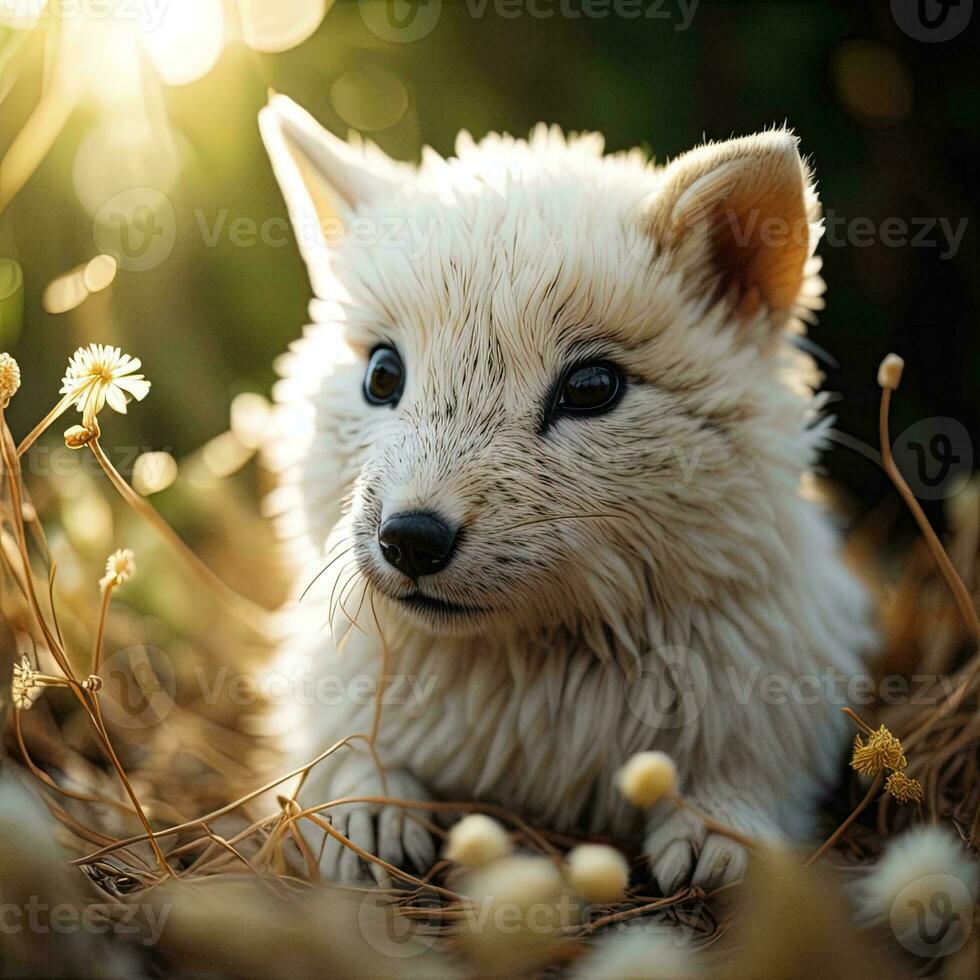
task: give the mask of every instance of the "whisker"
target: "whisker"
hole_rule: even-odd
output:
[[[348,620],[352,627],[366,635],[365,631],[360,627],[357,621],[357,616],[360,610],[360,603],[353,619],[345,606],[345,592],[349,588],[352,593],[357,584],[357,580],[360,576],[359,569],[351,578],[341,591],[339,603],[340,608]],[[345,636],[349,635],[349,629]],[[363,592],[361,602],[363,603]]]
[[[329,569],[338,559],[351,552],[356,545],[352,542],[349,546],[329,561],[313,578],[303,591],[298,602],[302,602],[306,596],[316,583]]]
[[[357,626],[359,617],[364,604],[364,602],[368,592],[369,584],[368,580],[364,577],[363,582],[364,587],[363,589],[361,598],[355,611],[354,621],[354,625]]]
[[[383,682],[389,671],[390,653],[388,645],[378,617],[375,605],[375,592],[368,582],[370,590],[370,607],[372,615],[381,643],[381,681],[379,685],[378,695],[375,706],[375,710],[369,743],[374,747],[380,730],[384,697]]]
[[[331,593],[328,605],[328,617],[326,625],[328,625],[333,633],[333,622],[336,609],[335,600],[338,584],[343,576],[347,573],[352,563],[347,564],[339,571],[331,589]]]
[[[517,524],[503,529],[500,533],[504,533],[536,524],[557,522],[575,520],[607,518],[629,520],[629,515],[599,512],[587,513],[564,515],[535,519]]]
[[[333,633],[333,623],[338,608],[342,611],[352,626],[356,625],[351,618],[343,604],[345,591],[361,575],[360,570],[355,567],[354,571],[341,587],[337,596],[337,602],[331,606],[329,619],[331,631]]]

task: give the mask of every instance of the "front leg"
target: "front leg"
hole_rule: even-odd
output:
[[[652,870],[662,893],[669,896],[688,883],[709,890],[741,879],[746,869],[748,856],[742,845],[726,835],[709,830],[695,814],[665,800],[651,812],[645,849]],[[773,802],[748,788],[715,783],[684,796],[692,806],[721,824],[750,837],[771,842],[783,837],[776,822]]]
[[[351,803],[321,811],[321,817],[330,821],[333,827],[363,850],[402,870],[410,870],[423,874],[434,865],[436,850],[432,835],[415,817],[426,817],[425,811],[407,811],[404,807],[377,803]],[[308,806],[348,797],[387,797],[423,801],[429,798],[423,786],[408,772],[401,770],[386,771],[384,781],[371,761],[353,755],[339,766],[311,781],[301,794],[303,805]],[[327,879],[344,884],[390,884],[389,874],[378,864],[364,860],[346,845],[311,824],[306,832],[315,853],[323,846],[319,862],[320,871]]]

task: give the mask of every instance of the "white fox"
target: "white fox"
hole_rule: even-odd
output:
[[[831,522],[804,489],[826,432],[815,365],[792,341],[820,303],[818,198],[794,136],[782,129],[699,147],[660,167],[637,151],[604,156],[602,138],[539,127],[527,141],[492,135],[477,143],[463,132],[451,160],[426,149],[419,167],[393,162],[373,146],[343,142],[285,97],[274,96],[259,121],[313,283],[312,324],[284,359],[277,396],[289,425],[279,509],[317,582],[302,604],[334,627],[308,630],[298,643],[312,671],[341,679],[341,704],[316,704],[294,723],[305,759],[343,736],[373,730],[375,701],[354,691],[364,677],[411,678],[425,700],[390,697],[380,716],[375,744],[386,782],[368,752],[346,748],[313,773],[304,789],[306,803],[353,796],[487,801],[554,830],[602,835],[646,851],[660,887],[669,892],[687,880],[707,887],[741,875],[746,857],[739,847],[666,803],[645,814],[629,805],[615,788],[615,773],[637,750],[660,749],[674,757],[684,798],[725,824],[761,838],[808,834],[820,791],[837,766],[843,738],[835,696],[871,642],[866,595],[842,562]],[[339,829],[389,862],[426,868],[434,853],[428,833],[396,807],[354,804],[330,812]],[[330,842],[321,861],[327,873],[348,880],[366,873],[355,854]]]

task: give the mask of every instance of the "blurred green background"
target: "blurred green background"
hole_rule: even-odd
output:
[[[912,235],[918,218],[945,218],[966,230],[956,250],[934,226],[921,246],[886,244],[878,232],[862,233],[871,244],[824,243],[827,307],[810,337],[836,359],[826,367],[828,389],[840,393],[839,428],[866,443],[876,443],[877,362],[891,348],[910,362],[895,412],[895,431],[925,416],[951,416],[979,433],[977,212],[980,193],[980,13],[961,35],[938,44],[920,41],[899,28],[887,3],[698,2],[688,28],[676,0],[642,2],[662,18],[562,16],[582,3],[540,0],[537,6],[443,0],[432,29],[418,40],[385,40],[367,24],[375,15],[353,0],[336,0],[310,37],[299,22],[317,3],[223,3],[225,44],[211,67],[187,84],[164,85],[152,49],[124,31],[100,47],[84,37],[65,57],[81,66],[72,81],[77,102],[44,158],[0,218],[0,253],[23,267],[23,314],[2,317],[3,344],[21,363],[25,384],[7,413],[14,434],[23,434],[54,402],[69,353],[89,341],[114,343],[141,359],[154,387],[147,401],[103,422],[114,444],[170,450],[178,459],[228,428],[229,403],[241,391],[269,392],[273,360],[302,329],[310,290],[292,238],[273,220],[273,243],[251,242],[248,229],[286,214],[259,138],[255,116],[270,87],[294,97],[337,133],[357,128],[398,159],[415,160],[424,144],[449,154],[457,130],[525,132],[539,120],[604,132],[611,151],[642,144],[661,160],[702,140],[750,132],[787,120],[815,165],[824,206],[841,221],[903,219]],[[93,214],[115,193],[142,186],[160,189],[172,205],[175,237],[169,257],[144,271],[120,268],[110,284],[66,312],[52,313],[85,295],[81,273],[52,285],[102,251],[93,234]],[[57,32],[50,24],[17,33],[17,50],[0,57],[0,153],[8,150],[47,88]],[[862,454],[840,447],[826,459],[827,470],[868,507],[885,493],[885,479]],[[244,44],[243,9],[285,22],[286,35],[267,43]],[[211,3],[192,3],[194,44],[206,46],[216,31]]]

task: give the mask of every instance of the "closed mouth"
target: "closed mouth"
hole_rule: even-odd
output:
[[[396,597],[399,602],[417,611],[443,615],[473,615],[487,612],[486,608],[456,603],[432,597],[417,592],[406,596]]]

